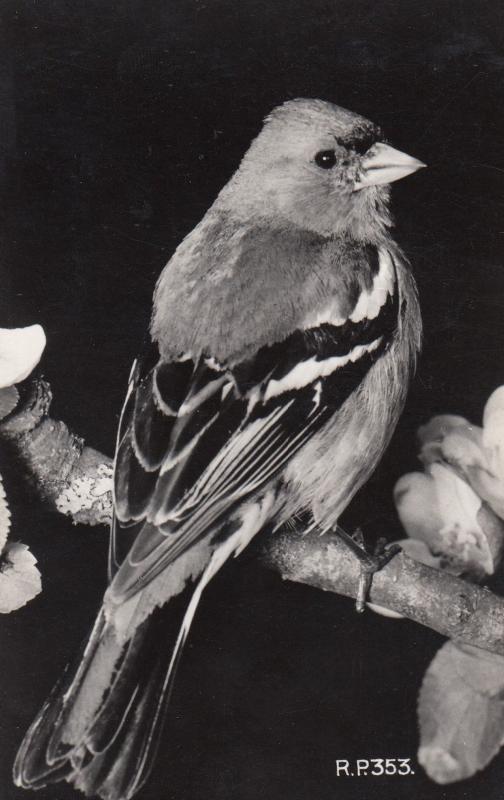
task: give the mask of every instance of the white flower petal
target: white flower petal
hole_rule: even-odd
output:
[[[475,520],[478,511],[481,505],[481,500],[471,487],[450,468],[440,464],[434,464],[428,469],[434,479],[442,521],[445,526],[472,524]]]
[[[438,552],[442,543],[439,532],[443,525],[438,503],[438,498],[433,477],[428,474],[415,472],[401,476],[394,489],[394,498],[398,514],[402,524],[409,537],[425,542],[428,547],[435,552]]]
[[[493,569],[490,571],[495,573],[501,562],[504,551],[504,522],[485,501],[483,502],[477,514],[477,520],[484,533],[493,562]]]
[[[448,464],[454,467],[473,489],[477,495],[488,503],[499,516],[504,517],[504,477],[499,476],[502,467],[504,476],[504,464],[501,468],[502,455],[498,447],[490,447],[491,438],[487,429],[481,429],[473,425],[471,429],[455,431],[445,437],[440,447],[441,458]],[[488,444],[484,444],[485,437]]]
[[[418,438],[421,445],[427,444],[433,442],[441,442],[445,436],[457,429],[464,429],[471,426],[467,419],[461,416],[445,414],[435,416],[427,423],[418,429]]]
[[[483,430],[477,426],[470,426],[465,429],[459,429],[448,434],[444,439],[441,446],[442,457],[450,464],[457,467],[460,471],[465,473],[467,469],[477,467],[481,469],[487,469],[488,465],[485,449],[483,445]]]
[[[10,531],[11,517],[9,508],[1,477],[0,475],[0,554],[1,554],[6,543],[9,531]]]
[[[435,483],[439,509],[443,525],[439,532],[441,538],[443,542],[442,552],[467,564],[469,569],[473,566],[484,570],[488,575],[494,571],[495,565],[489,544],[478,518],[478,514],[482,505],[481,500],[468,483],[460,477],[450,468],[440,464],[432,464],[429,469]]]
[[[8,387],[0,388],[0,420],[4,419],[9,414],[14,410],[19,400],[19,394],[17,390],[13,385]]]
[[[504,386],[500,386],[491,394],[485,406],[483,418],[483,443],[487,451],[490,469],[502,484],[501,494],[503,497],[502,501],[504,505]]]
[[[374,603],[368,602],[366,604],[369,609],[382,616],[393,619],[404,619],[404,615],[392,610],[382,606]]]
[[[492,392],[485,406],[483,417],[484,437],[489,436],[492,443],[499,443],[504,446],[504,386],[500,386]]]
[[[464,473],[468,466],[478,466],[485,469],[487,465],[485,450],[483,444],[483,430],[479,427],[471,424],[463,417],[451,415],[440,415],[432,418],[426,425],[420,427],[418,434],[421,443],[420,460],[427,466],[433,463],[446,461]]]
[[[473,648],[463,647],[451,641],[445,643],[436,655],[425,675],[419,697],[418,710],[420,730],[420,746],[417,759],[432,779],[440,784],[448,784],[471,776],[484,767],[498,751],[502,743],[504,728],[504,705],[500,699],[504,688],[504,657]]]
[[[32,371],[40,359],[44,349],[46,341],[45,333],[40,325],[36,324],[25,328],[11,329],[0,329],[0,388],[11,386],[24,380]]]
[[[438,555],[434,555],[425,542],[417,539],[409,538],[408,539],[400,540],[398,543],[405,554],[416,561],[432,568],[438,569],[442,569],[442,556]]]
[[[446,464],[436,463],[430,465],[426,473],[411,473],[402,477],[395,486],[394,494],[398,515],[408,535],[415,543],[407,544],[403,548],[408,555],[430,566],[442,569],[454,574],[473,573],[475,577],[493,573],[500,560],[504,535],[499,520],[488,506],[483,506],[481,500],[468,483]]]
[[[500,518],[504,520],[504,485],[502,479],[489,471],[476,467],[472,468],[468,468],[466,472],[466,476],[471,485],[480,498],[485,501]]]
[[[0,569],[0,613],[9,613],[20,608],[41,592],[41,575],[36,566],[36,560],[29,550],[27,546],[19,542],[7,544],[3,554],[3,563]]]

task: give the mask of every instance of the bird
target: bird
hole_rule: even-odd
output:
[[[15,784],[33,790],[64,779],[86,794],[109,800],[130,800],[146,782],[154,761],[177,667],[203,590],[227,560],[240,554],[259,531],[273,531],[303,518],[322,532],[334,529],[343,510],[374,470],[388,444],[402,410],[421,344],[422,327],[417,290],[410,263],[394,239],[389,184],[424,167],[424,163],[389,145],[378,126],[358,114],[324,100],[298,98],[279,105],[268,115],[237,169],[198,224],[178,246],[156,283],[148,343],[133,365],[117,434],[108,582],[94,628],[73,669],[68,667],[26,734],[13,767]]]

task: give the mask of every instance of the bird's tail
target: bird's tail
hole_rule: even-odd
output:
[[[65,779],[89,796],[99,796],[105,800],[130,800],[147,779],[154,758],[175,671],[190,620],[194,612],[195,599],[188,588],[164,607],[155,609],[127,642],[119,642],[112,624],[106,621],[104,610],[100,612],[78,668],[74,675],[68,670],[53,691],[25,736],[14,764],[14,780],[18,786],[34,789]]]

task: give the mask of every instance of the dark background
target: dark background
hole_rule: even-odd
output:
[[[179,241],[195,225],[235,168],[266,113],[276,104],[294,96],[321,97],[358,111],[382,126],[393,144],[428,163],[431,168],[393,186],[398,238],[412,260],[419,283],[425,324],[425,347],[406,410],[389,452],[372,481],[353,503],[347,525],[362,524],[370,539],[381,533],[401,537],[391,498],[394,481],[415,465],[415,428],[436,412],[460,413],[479,423],[486,396],[504,380],[504,112],[504,16],[499,2],[367,0],[162,0],[45,0],[3,0],[0,60],[1,326],[42,323],[49,339],[42,366],[55,394],[53,413],[97,448],[112,454],[118,416],[130,366],[147,327],[153,283]],[[179,674],[171,713],[153,777],[140,796],[144,800],[305,799],[502,798],[504,757],[472,780],[444,788],[429,782],[414,760],[417,746],[416,697],[423,673],[442,640],[438,635],[407,622],[392,622],[370,613],[358,617],[349,601],[301,586],[286,584],[258,564],[253,547],[214,581],[199,612]],[[10,768],[22,734],[91,623],[105,584],[106,531],[75,527],[43,506],[14,469],[2,465],[14,515],[14,535],[30,545],[43,571],[44,592],[24,609],[0,620],[0,795],[3,800],[19,800],[32,796],[11,786]],[[412,757],[416,774],[408,778],[335,778],[335,758]],[[67,800],[78,796],[70,787],[58,785],[38,793],[39,800]]]

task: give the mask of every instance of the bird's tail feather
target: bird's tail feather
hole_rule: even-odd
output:
[[[17,785],[34,790],[65,778],[88,796],[98,795],[106,800],[128,800],[138,791],[149,775],[163,723],[165,709],[188,628],[201,593],[188,587],[166,606],[154,610],[126,643],[119,642],[101,610],[75,675],[68,670],[53,691],[25,736],[14,765],[14,779]]]

